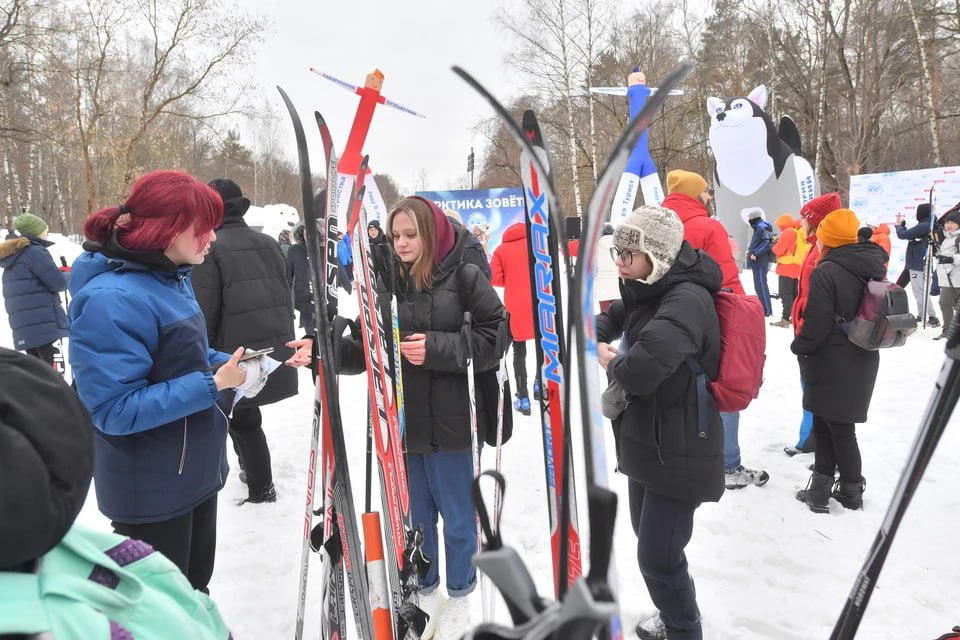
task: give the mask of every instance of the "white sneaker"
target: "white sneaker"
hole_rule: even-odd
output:
[[[424,631],[421,636],[421,640],[431,640],[434,636],[437,630],[447,597],[438,588],[429,594],[420,596],[418,606],[428,617],[428,621]]]
[[[749,469],[741,465],[736,468],[725,471],[725,489],[738,489],[753,484],[759,486],[765,485],[769,479],[769,475],[766,471]]]
[[[440,621],[434,640],[459,640],[470,628],[470,608],[468,595],[460,597],[451,597],[446,603],[440,615]]]

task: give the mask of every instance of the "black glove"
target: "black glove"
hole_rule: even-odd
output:
[[[339,374],[351,375],[363,372],[365,367],[362,344],[362,338],[359,326],[359,318],[352,320],[337,315],[332,322],[332,335],[334,370]],[[349,329],[350,334],[348,339],[343,333]]]
[[[937,256],[939,264],[954,264],[954,256],[950,255],[951,256],[941,254]]]

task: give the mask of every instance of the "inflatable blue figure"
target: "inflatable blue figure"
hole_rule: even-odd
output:
[[[658,206],[664,198],[664,191],[648,147],[648,133],[644,132],[638,141],[629,159],[622,176],[612,205],[611,222],[615,225],[634,209],[637,191],[641,191],[644,203]],[[603,87],[591,88],[591,92],[612,95],[627,95],[631,120],[640,112],[649,96],[657,90],[646,85],[645,76],[637,67],[628,77],[628,87]],[[669,95],[682,95],[683,91],[673,90]]]

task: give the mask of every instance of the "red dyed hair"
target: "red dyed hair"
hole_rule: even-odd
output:
[[[106,207],[90,215],[83,226],[84,235],[89,239],[102,244],[116,231],[121,245],[131,251],[163,251],[172,244],[176,236],[194,226],[193,232],[198,239],[198,248],[204,244],[207,234],[220,225],[223,214],[223,202],[217,191],[186,173],[175,171],[154,171],[141,176],[134,185],[129,196],[121,207]]]

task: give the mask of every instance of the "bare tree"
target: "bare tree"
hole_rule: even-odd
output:
[[[523,0],[520,14],[501,13],[498,17],[499,23],[517,39],[519,49],[515,66],[527,77],[530,86],[540,94],[563,105],[565,125],[561,129],[567,138],[573,197],[577,215],[582,215],[582,203],[578,154],[578,136],[575,124],[576,100],[585,90],[577,85],[584,76],[585,61],[572,42],[582,40],[582,22],[576,14],[572,0]]]

